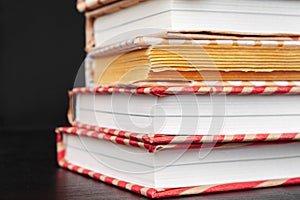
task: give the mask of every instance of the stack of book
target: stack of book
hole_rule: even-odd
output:
[[[219,0],[196,1],[178,0],[101,0],[78,0],[77,9],[86,14],[86,46],[87,56],[85,66],[86,88],[74,88],[70,93],[70,106],[68,116],[72,126],[56,128],[58,164],[65,168],[101,181],[153,198],[157,198],[245,189],[250,189],[300,183],[300,127],[299,123],[300,117],[300,17],[298,13],[300,2],[294,1],[287,1]]]

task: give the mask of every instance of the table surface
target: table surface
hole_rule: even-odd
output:
[[[1,173],[0,184],[0,199],[79,199],[84,199],[88,200],[93,199],[146,199],[146,198],[135,194],[74,173],[57,167],[55,151],[55,134],[50,131],[41,131],[19,132],[7,132],[1,133],[2,137],[0,141],[1,148],[0,155],[0,169]],[[300,199],[300,185],[294,186],[289,186],[252,190],[229,192],[214,194],[202,195],[201,198],[198,196],[192,196],[176,198],[167,198],[170,199],[184,199],[188,200],[195,199],[205,199],[209,200],[214,199]]]

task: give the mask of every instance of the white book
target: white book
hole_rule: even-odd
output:
[[[262,180],[288,179],[289,178],[300,177],[300,146],[298,142],[286,143],[277,143],[270,145],[241,145],[233,147],[198,149],[175,149],[163,150],[150,153],[146,149],[117,144],[99,139],[95,138],[68,134],[63,134],[63,142],[66,150],[64,159],[68,162],[88,170],[135,184],[145,187],[154,188],[171,188],[232,183],[247,182]]]
[[[109,94],[97,94],[79,93],[75,95],[75,121],[80,123],[121,130],[146,134],[187,135],[215,135],[219,134],[223,135],[244,134],[271,133],[286,133],[299,132],[300,128],[299,120],[300,120],[300,95],[230,95],[226,96],[220,95],[172,95],[161,98],[156,96],[136,94],[117,93]]]
[[[288,0],[280,1],[282,0],[149,0],[113,13],[96,18],[93,23],[93,29],[96,47],[107,44],[113,43],[137,36],[169,31],[207,31],[230,32],[240,32],[265,34],[284,33],[291,33],[300,34],[300,1]]]

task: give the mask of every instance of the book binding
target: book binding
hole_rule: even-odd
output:
[[[270,142],[291,141],[300,140],[300,132],[294,133],[283,133],[271,134],[267,133],[255,134],[245,134],[223,135],[190,135],[186,136],[182,135],[173,135],[151,134],[153,135],[145,134],[135,133],[122,130],[119,130],[102,127],[89,125],[77,122],[73,123],[74,128],[60,128],[61,131],[63,131],[75,134],[77,129],[82,129],[86,131],[81,132],[86,136],[88,132],[92,135],[96,135],[100,133],[126,139],[152,144],[174,144],[191,143],[195,144],[200,143],[227,143],[231,142],[235,143],[250,142]]]
[[[144,84],[140,83],[128,85],[104,86],[104,85],[93,88],[89,87],[81,88],[75,88],[71,91],[74,93],[89,93],[102,94],[123,93],[132,94],[153,95],[161,97],[172,95],[192,94],[195,95],[211,95],[215,94],[232,95],[259,95],[282,94],[300,94],[300,81],[220,81],[212,84],[208,81],[209,82],[198,82],[197,85],[192,85],[184,86],[184,84],[177,86],[159,86],[159,83],[156,82],[157,86],[151,86],[152,83],[149,84],[149,82]]]
[[[190,195],[212,193],[228,191],[240,190],[261,188],[278,186],[283,185],[300,184],[300,177],[285,179],[267,180],[263,180],[248,182],[230,183],[226,184],[208,185],[188,187],[176,188],[149,188],[134,184],[101,174],[88,169],[86,169],[68,162],[64,158],[66,151],[62,139],[64,131],[68,128],[70,129],[70,127],[63,128],[56,128],[57,138],[57,162],[61,167],[80,174],[91,177],[91,178],[116,186],[120,188],[125,189],[150,198],[162,198],[175,196]],[[89,136],[89,134],[86,135]]]

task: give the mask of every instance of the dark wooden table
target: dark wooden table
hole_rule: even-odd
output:
[[[36,131],[28,132],[2,132],[0,142],[0,168],[1,172],[0,181],[0,199],[74,199],[79,200],[83,199],[87,200],[94,199],[147,199],[141,196],[88,178],[57,167],[55,159],[55,134],[50,131]],[[222,193],[199,196],[191,196],[182,198],[171,198],[174,199],[184,199],[188,200],[195,199],[275,199],[300,199],[300,185],[289,186],[273,188]]]

